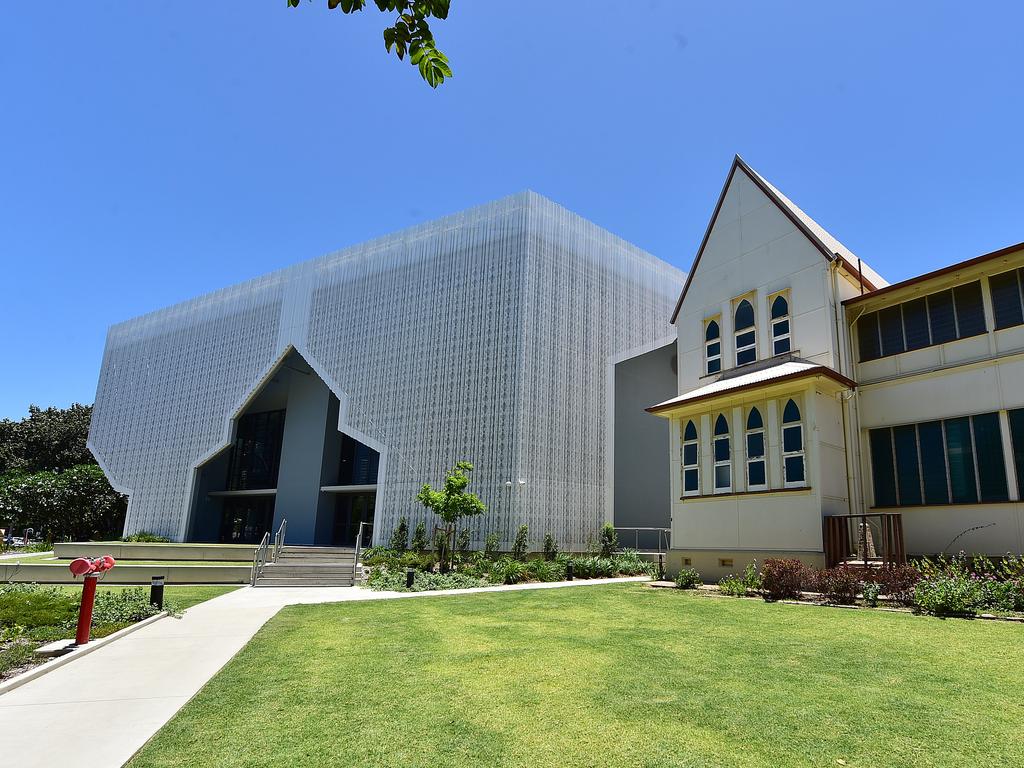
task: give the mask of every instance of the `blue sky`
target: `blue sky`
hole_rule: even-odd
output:
[[[386,56],[379,35],[386,19],[374,10],[354,18],[326,10],[324,0],[288,11],[284,1],[17,3],[7,7],[0,23],[0,325],[0,418],[23,416],[29,404],[92,402],[107,327],[114,322],[402,227],[530,187],[684,269],[689,266],[735,152],[892,281],[1024,240],[1020,33],[1024,11],[1018,4],[761,2],[586,2],[453,0],[452,17],[434,28],[457,76],[433,92],[409,66]]]

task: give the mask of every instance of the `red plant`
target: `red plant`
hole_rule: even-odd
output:
[[[854,604],[860,588],[860,571],[843,566],[826,569],[815,574],[816,591],[820,593],[826,602],[847,605]]]
[[[798,559],[767,558],[763,561],[761,569],[762,587],[766,600],[796,599],[800,597],[800,591],[811,576],[811,570]]]
[[[905,564],[887,567],[870,572],[863,580],[878,583],[881,593],[894,601],[903,605],[912,605],[916,584],[921,580],[922,575],[918,569],[911,565]]]

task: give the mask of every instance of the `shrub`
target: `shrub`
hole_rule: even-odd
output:
[[[869,581],[864,583],[862,591],[865,603],[868,607],[877,607],[878,599],[881,589],[880,585],[877,582]]]
[[[399,552],[404,552],[408,545],[408,541],[409,529],[407,520],[404,516],[399,519],[398,524],[392,533],[388,546],[389,549]]]
[[[93,613],[93,625],[112,624],[132,624],[157,614],[162,611],[150,603],[148,590],[142,587],[117,591],[105,591],[97,593]],[[173,613],[178,612],[171,601],[165,601],[163,610]]]
[[[886,596],[896,603],[908,606],[913,603],[915,587],[922,577],[920,571],[911,565],[904,564],[880,569],[871,574],[870,580],[878,584],[881,594]]]
[[[575,578],[606,578],[614,576],[616,571],[614,561],[610,558],[606,558],[590,555],[586,556],[569,558],[573,568]]]
[[[728,574],[719,581],[719,588],[726,595],[738,597],[746,596],[748,593],[760,591],[762,584],[761,578],[758,574],[756,560],[748,563],[742,576]]]
[[[850,605],[855,604],[860,585],[859,573],[853,569],[843,566],[818,571],[814,579],[816,591],[820,593],[825,602],[844,605]]]
[[[949,573],[923,579],[915,586],[914,603],[920,610],[940,616],[953,615],[974,615],[984,604],[984,597],[980,581],[964,573]]]
[[[0,626],[5,627],[17,625],[27,629],[48,626],[69,626],[77,620],[78,606],[76,599],[58,589],[31,584],[17,585],[9,584],[0,588]]]
[[[423,553],[427,548],[428,543],[427,541],[426,528],[425,523],[421,521],[417,525],[414,531],[410,547],[414,552]]]
[[[809,568],[798,559],[766,558],[763,563],[761,571],[762,586],[765,600],[772,600],[795,599],[799,598],[803,587],[810,580]]]
[[[147,531],[139,531],[131,535],[125,537],[121,537],[119,541],[135,543],[170,543],[170,539],[166,537]]]
[[[599,538],[600,557],[609,558],[618,548],[618,543],[617,534],[614,527],[611,523],[605,523],[601,528]]]
[[[652,575],[656,566],[651,562],[644,559],[634,550],[625,550],[611,558],[614,564],[614,569],[617,574],[625,576],[646,575]]]
[[[404,572],[398,572],[385,569],[375,570],[370,575],[366,585],[372,590],[379,591],[417,592],[456,589],[463,589],[484,586],[488,584],[486,580],[455,572],[444,574],[420,571],[415,571],[412,589],[406,587],[406,576]]]
[[[491,580],[498,583],[509,584],[514,584],[525,580],[528,575],[528,569],[525,562],[508,557],[504,557],[494,562],[491,571]]]
[[[545,560],[552,561],[554,560],[558,553],[558,546],[556,541],[549,531],[545,536],[543,543],[542,553]]]
[[[499,533],[491,532],[485,537],[484,546],[484,555],[487,557],[492,558],[496,555],[500,541]]]
[[[528,562],[528,573],[530,577],[538,581],[545,582],[563,581],[566,575],[564,562],[552,560],[536,559]]]
[[[1024,611],[1024,579],[1016,579],[1004,581],[1000,581],[990,576],[980,581],[985,607],[1001,611],[1019,612]]]
[[[684,567],[680,571],[675,580],[676,587],[682,589],[696,589],[701,585],[702,580],[698,571],[691,567]]]
[[[519,527],[512,547],[511,554],[512,558],[519,561],[525,560],[528,544],[528,526],[524,524]]]
[[[471,531],[468,529],[464,529],[459,532],[456,541],[456,548],[459,553],[465,553],[469,551],[471,542]]]

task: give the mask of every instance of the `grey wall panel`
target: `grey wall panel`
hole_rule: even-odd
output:
[[[178,538],[185,535],[195,466],[229,441],[231,420],[262,378],[290,347],[297,349],[340,399],[339,428],[382,452],[376,537],[386,537],[401,515],[414,525],[424,514],[412,499],[422,482],[439,483],[445,469],[460,458],[475,462],[474,487],[490,507],[486,519],[475,522],[478,543],[486,532],[497,529],[508,542],[521,522],[529,524],[536,540],[549,530],[566,546],[583,546],[603,520],[609,484],[606,474],[606,367],[609,356],[663,336],[684,274],[535,193],[524,193],[356,246],[111,328],[105,353],[90,445],[115,484],[132,494],[126,531],[148,529]]]

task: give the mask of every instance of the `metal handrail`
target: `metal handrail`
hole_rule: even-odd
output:
[[[275,536],[274,547],[274,551],[272,561],[276,563],[285,544],[287,520],[283,519],[281,524]]]
[[[258,579],[266,562],[270,541],[270,533],[266,532],[263,536],[260,544],[254,554],[254,558],[251,576],[251,586],[255,586]]]
[[[658,527],[615,527],[616,532],[634,531],[634,549],[639,551],[639,533],[642,531],[653,531],[657,532],[657,542],[658,552],[667,553],[671,546],[671,529]]]
[[[365,521],[361,521],[359,527],[355,543],[355,550],[353,564],[354,569],[358,569],[360,557],[363,549],[362,545],[364,525],[372,530],[372,523]]]

